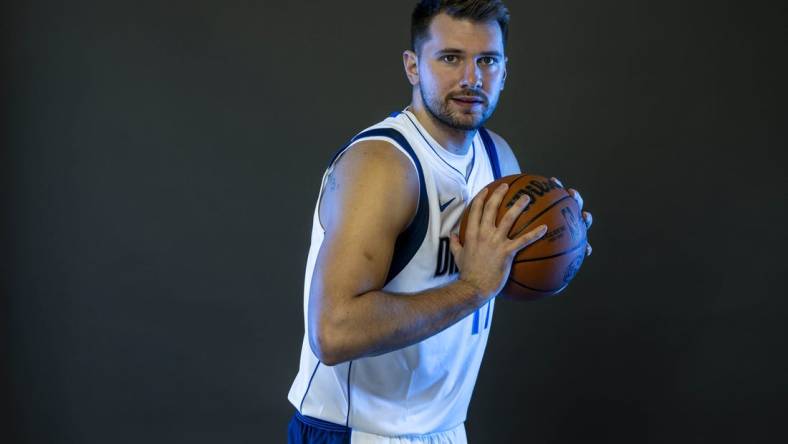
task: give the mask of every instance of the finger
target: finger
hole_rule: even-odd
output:
[[[481,217],[482,207],[486,197],[489,192],[488,188],[485,188],[476,195],[471,203],[471,207],[469,213],[466,228],[465,239],[466,243],[470,240],[475,240],[478,232],[478,228]]]
[[[509,186],[505,183],[504,183],[497,187],[486,203],[481,218],[481,226],[495,229],[495,220],[498,213],[498,209],[504,196],[508,190]]]
[[[450,238],[450,247],[451,253],[454,259],[454,263],[455,263],[459,269],[462,262],[462,256],[461,258],[463,248],[461,245],[459,237],[457,233],[451,233]]]
[[[563,186],[562,182],[558,179],[554,177],[549,178],[556,183],[561,187],[563,188]]]
[[[592,250],[593,250],[590,244],[587,244],[586,247],[586,256],[590,256],[592,254]]]
[[[568,191],[571,196],[575,199],[580,209],[582,210],[583,206],[583,201],[582,197],[578,191],[574,189],[569,189]]]
[[[582,213],[584,221],[586,225],[586,227],[588,230],[591,226],[593,222],[593,218],[592,214],[586,211],[583,211]]]
[[[547,225],[542,224],[538,227],[523,234],[512,240],[510,246],[510,251],[518,251],[532,244],[544,236],[547,231]]]
[[[530,201],[530,196],[526,195],[521,195],[514,203],[511,208],[509,208],[501,219],[497,228],[499,233],[508,238],[512,226],[523,211]]]
[[[457,233],[451,233],[450,240],[450,248],[451,252],[454,257],[456,262],[462,251],[462,246],[459,237]]]

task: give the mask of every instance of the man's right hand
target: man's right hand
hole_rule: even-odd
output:
[[[522,196],[509,208],[496,226],[496,218],[499,207],[508,189],[508,184],[504,183],[497,187],[485,202],[485,199],[489,192],[488,188],[483,189],[473,200],[470,207],[463,244],[461,244],[457,233],[452,234],[450,246],[460,273],[459,279],[475,287],[486,298],[491,298],[499,293],[508,279],[513,259],[517,252],[538,240],[547,232],[547,225],[542,225],[511,240],[508,235],[514,223],[530,201],[530,197],[526,195]]]
[[[470,315],[498,292],[507,278],[515,252],[535,240],[542,234],[531,232],[512,240],[506,236],[514,221],[528,201],[518,202],[501,222],[495,227],[495,215],[506,188],[496,191],[486,205],[482,196],[472,201],[470,231],[466,245],[460,247],[455,238],[453,250],[461,272],[459,280],[444,285],[405,294],[391,293],[383,290],[398,236],[411,222],[420,198],[418,173],[408,157],[386,141],[361,141],[338,159],[325,184],[319,208],[319,217],[325,233],[314,267],[308,305],[308,332],[310,345],[316,356],[326,365],[333,365],[360,357],[376,355],[405,347],[430,337]]]

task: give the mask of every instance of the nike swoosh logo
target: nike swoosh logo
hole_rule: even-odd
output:
[[[453,198],[448,201],[444,203],[440,204],[439,203],[440,212],[442,212],[457,198]]]

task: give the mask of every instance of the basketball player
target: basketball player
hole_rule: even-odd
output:
[[[541,226],[512,240],[506,234],[529,200],[520,197],[496,227],[494,218],[507,186],[494,189],[487,203],[483,203],[484,192],[471,201],[484,186],[500,176],[519,173],[519,165],[503,138],[481,127],[494,111],[506,78],[505,45],[509,12],[499,0],[420,1],[412,15],[412,49],[403,53],[404,69],[413,91],[411,105],[355,136],[334,158],[324,176],[313,220],[312,242],[307,263],[304,292],[305,330],[299,372],[287,397],[297,410],[289,425],[289,442],[352,443],[466,443],[464,420],[489,333],[496,296],[505,284],[514,255],[544,235],[547,227]],[[462,211],[471,204],[465,243],[461,246],[455,233]],[[582,206],[579,194],[571,192]],[[592,217],[585,212],[587,225]]]

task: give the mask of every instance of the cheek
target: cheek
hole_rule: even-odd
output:
[[[450,89],[455,84],[459,82],[457,71],[454,67],[436,64],[429,67],[424,73],[427,80],[434,90],[445,90]]]
[[[494,73],[490,73],[485,80],[486,87],[491,93],[498,94],[498,93],[503,85],[504,77],[501,72],[496,72]]]
[[[500,85],[504,79],[503,71],[498,69],[499,70],[494,70],[486,72],[486,80],[489,84],[494,85]]]
[[[433,96],[438,96],[442,95],[445,88],[443,84],[444,82],[442,77],[431,71],[426,77],[422,77],[422,84],[426,91],[427,91]]]

